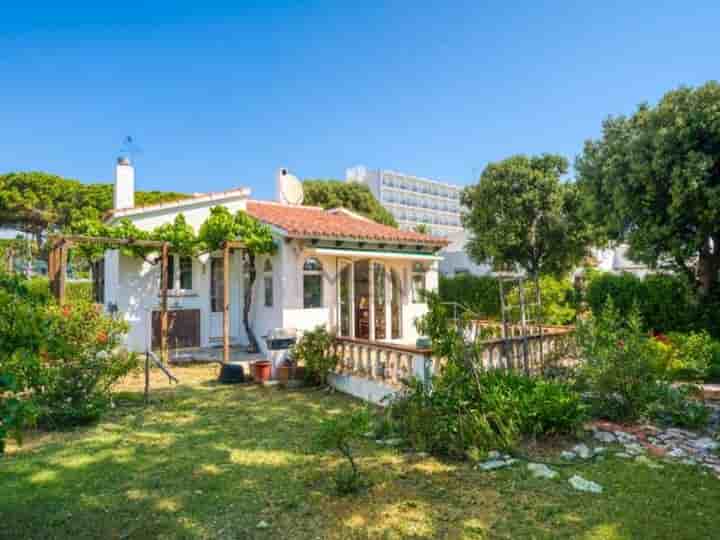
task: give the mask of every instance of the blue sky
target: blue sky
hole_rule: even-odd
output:
[[[4,6],[0,24],[0,171],[39,169],[89,182],[112,180],[114,159],[125,135],[133,135],[143,152],[136,158],[138,188],[195,192],[249,186],[257,198],[272,198],[274,170],[285,165],[300,177],[344,177],[344,168],[358,164],[393,169],[467,184],[489,163],[516,153],[558,152],[573,160],[586,138],[597,136],[606,115],[631,112],[640,101],[656,101],[664,92],[681,84],[697,85],[720,76],[719,2],[496,2],[301,2],[228,2],[107,3],[95,2],[15,2]]]

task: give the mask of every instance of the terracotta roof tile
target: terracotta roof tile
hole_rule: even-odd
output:
[[[326,237],[389,242],[404,242],[431,245],[442,247],[448,243],[445,239],[410,231],[401,230],[381,224],[343,209],[325,210],[319,207],[305,206],[293,206],[265,201],[247,201],[247,212],[256,219],[284,230],[290,236],[315,237]]]

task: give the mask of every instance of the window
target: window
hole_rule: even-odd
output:
[[[416,263],[413,265],[412,282],[412,299],[413,303],[423,303],[422,292],[426,287],[426,282],[425,269],[421,263]]]
[[[180,289],[185,290],[191,290],[193,287],[193,279],[192,272],[193,262],[191,257],[179,257],[180,279]]]
[[[167,288],[170,290],[174,289],[175,271],[175,258],[172,254],[168,256],[167,265],[168,276],[167,281]],[[161,271],[161,279],[160,288],[162,289],[164,277]]]
[[[191,290],[193,286],[193,282],[192,269],[193,265],[192,258],[183,256],[169,255],[167,268],[168,270],[168,277],[167,286],[169,290]],[[161,281],[159,286],[162,287],[162,273],[161,276]],[[175,272],[177,267],[180,272]]]
[[[265,304],[266,307],[273,307],[273,268],[271,260],[269,258],[265,260],[263,275],[264,273],[264,282]]]
[[[224,289],[223,260],[222,258],[211,258],[211,285],[210,289],[211,311],[214,312],[223,312]]]
[[[303,303],[305,309],[322,307],[323,287],[322,265],[318,259],[310,257],[306,260],[303,267]]]

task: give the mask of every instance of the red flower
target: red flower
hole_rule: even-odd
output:
[[[98,343],[102,344],[106,344],[108,341],[108,337],[107,333],[103,331],[99,331],[96,336],[96,339]]]
[[[654,336],[655,340],[664,344],[670,344],[670,341],[668,337],[664,334],[660,333],[656,333]]]
[[[70,306],[68,305],[64,305],[62,308],[62,315],[65,317],[69,317],[72,311]]]

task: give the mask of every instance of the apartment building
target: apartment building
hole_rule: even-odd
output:
[[[372,170],[361,165],[346,169],[346,181],[366,184],[381,204],[391,212],[402,229],[411,230],[421,224],[426,225],[432,235],[446,237],[462,231],[460,213],[460,193],[463,187],[447,183],[398,172],[389,170]]]

